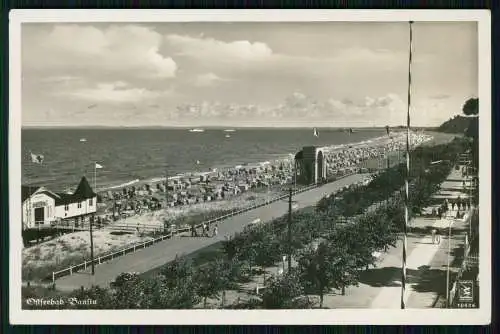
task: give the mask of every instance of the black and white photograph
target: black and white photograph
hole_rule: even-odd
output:
[[[149,11],[93,11],[59,11],[11,11],[10,32],[11,84],[9,167],[11,323],[141,323],[148,324],[269,323],[290,324],[381,323],[488,324],[491,315],[490,100],[490,19],[488,11],[343,11],[158,11],[153,14]]]

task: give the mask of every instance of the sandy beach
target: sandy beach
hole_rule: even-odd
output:
[[[292,157],[288,156],[284,158],[250,166],[240,166],[224,171],[213,171],[217,177],[211,180],[207,178],[204,182],[182,182],[182,177],[173,178],[168,182],[172,186],[165,197],[165,182],[144,184],[142,188],[136,185],[111,192],[101,193],[103,205],[98,211],[101,227],[94,232],[95,256],[106,254],[124,247],[152,239],[156,233],[162,232],[174,224],[178,228],[189,227],[194,221],[189,217],[196,217],[200,222],[208,217],[220,215],[224,212],[240,209],[258,203],[262,203],[282,193],[283,186],[291,183],[293,174]],[[89,257],[90,248],[89,233],[85,231],[66,234],[23,250],[23,276],[32,278],[40,276],[37,271],[44,274],[68,265],[80,263]],[[329,174],[334,175],[340,172],[353,171],[364,161],[382,156],[403,148],[405,137],[404,133],[396,133],[390,137],[381,137],[365,142],[355,143],[346,148],[333,146],[324,148]],[[433,136],[413,133],[411,144],[414,147],[430,141]],[[214,184],[219,186],[221,196],[214,195],[213,199],[203,193],[199,189],[215,189]],[[119,210],[115,205],[114,220],[112,205],[120,202]],[[203,174],[198,174],[198,178],[203,181]],[[136,210],[138,202],[142,209]],[[170,202],[163,201],[168,197]]]

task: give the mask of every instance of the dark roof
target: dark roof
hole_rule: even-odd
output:
[[[24,186],[23,184],[22,189],[22,202],[23,202],[29,197],[36,191],[41,187],[35,186]]]
[[[55,203],[56,205],[67,204],[74,202],[76,198],[75,197],[73,194],[62,193],[58,193],[56,194],[60,197],[55,199]]]
[[[303,158],[303,152],[302,150],[298,152],[295,156],[295,160],[299,160]]]
[[[72,203],[91,198],[97,196],[92,189],[89,184],[85,176],[83,176],[77,188],[73,194],[61,193],[53,193],[48,190],[42,192],[55,199],[55,205],[67,204]],[[37,187],[22,186],[22,200],[23,202],[28,198],[35,192],[41,188]]]
[[[75,197],[82,199],[87,199],[95,197],[96,195],[90,186],[85,176],[83,176],[78,186],[73,195]]]

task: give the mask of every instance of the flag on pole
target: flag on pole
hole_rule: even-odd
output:
[[[44,156],[40,154],[36,154],[30,153],[31,154],[31,158],[32,162],[38,164],[42,164],[44,160]]]
[[[319,134],[317,129],[315,127],[313,130],[313,134],[315,137],[319,137]]]
[[[199,159],[198,161],[197,159],[196,164],[199,165],[200,163]]]
[[[95,163],[95,168],[98,169],[102,169],[103,167],[103,166],[97,163]]]

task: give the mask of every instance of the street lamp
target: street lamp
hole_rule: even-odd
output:
[[[450,306],[449,298],[450,290],[449,292],[450,276],[450,263],[451,243],[451,227],[453,223],[453,219],[450,219],[448,229],[449,230],[448,237],[448,246],[447,265],[446,285],[446,305],[448,309]]]

